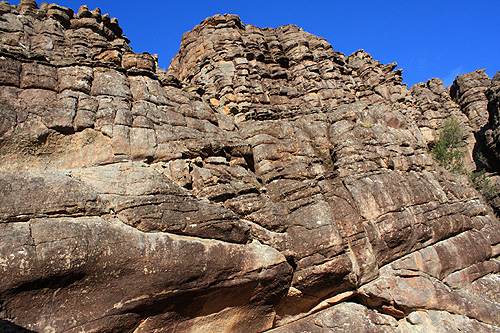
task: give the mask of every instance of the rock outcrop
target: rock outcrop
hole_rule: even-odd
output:
[[[444,86],[441,80],[437,78],[433,78],[424,83],[419,83],[411,87],[409,90],[413,99],[411,104],[415,105],[415,109],[410,105],[406,112],[416,123],[425,139],[427,145],[432,145],[439,137],[439,133],[443,128],[448,119],[454,119],[461,124],[464,144],[462,148],[465,155],[464,167],[468,170],[474,170],[476,167],[474,156],[474,151],[477,141],[467,115],[463,112],[460,106],[452,98]]]
[[[474,131],[477,132],[488,123],[488,111],[487,107],[488,103],[486,92],[491,85],[491,79],[484,72],[484,70],[477,70],[476,72],[468,73],[458,76],[450,88],[450,95],[460,106],[462,111],[467,117]]]
[[[500,75],[498,72],[492,80],[491,88],[487,91],[487,95],[489,99],[488,109],[491,128],[487,129],[486,136],[487,146],[493,154],[496,162],[500,160]]]
[[[236,15],[215,15],[183,35],[180,49],[166,72],[158,68],[156,56],[133,53],[116,19],[82,6],[76,14],[69,8],[26,0],[15,6],[0,2],[0,272],[0,325],[39,331],[94,331],[149,332],[195,331],[260,332],[272,329],[278,332],[318,329],[334,331],[354,327],[369,331],[500,330],[500,301],[497,296],[500,267],[500,221],[464,175],[449,173],[435,163],[427,151],[446,118],[454,115],[463,125],[472,168],[476,126],[485,126],[485,95],[489,100],[490,122],[498,98],[495,82],[485,94],[487,82],[480,71],[477,85],[464,75],[449,93],[438,79],[406,89],[396,63],[383,65],[362,50],[345,57],[324,40],[293,26],[263,29],[243,24]],[[494,128],[486,135],[498,143]]]

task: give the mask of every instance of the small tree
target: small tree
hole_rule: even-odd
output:
[[[444,122],[444,126],[442,130],[440,130],[438,139],[434,143],[430,150],[432,155],[439,165],[450,171],[463,171],[464,167],[463,162],[465,155],[465,153],[459,149],[464,146],[463,137],[463,128],[455,118],[451,117]]]

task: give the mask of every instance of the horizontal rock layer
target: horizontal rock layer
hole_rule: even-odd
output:
[[[479,148],[495,159],[498,102],[495,77],[492,81],[481,71],[460,76],[448,92],[438,78],[407,89],[395,64],[383,65],[362,50],[345,57],[324,40],[293,26],[262,29],[242,23],[236,15],[215,15],[183,35],[180,49],[166,73],[158,68],[155,56],[133,53],[116,20],[84,6],[75,14],[71,9],[24,0],[16,6],[0,2],[0,211],[1,327],[19,326],[35,331],[128,331],[133,332],[214,330],[231,332],[290,331],[320,329],[331,331],[362,327],[367,331],[499,330],[500,306],[497,298],[500,248],[500,224],[493,211],[463,175],[449,173],[436,164],[427,151],[450,116],[463,125],[467,167],[472,171],[479,163],[473,152]]]

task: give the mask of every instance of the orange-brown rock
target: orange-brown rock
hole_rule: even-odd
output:
[[[361,50],[347,56],[335,51],[327,41],[290,25],[273,29],[244,25],[236,15],[215,15],[183,35],[180,49],[166,72],[158,68],[156,56],[133,53],[116,19],[82,5],[76,14],[69,8],[24,0],[16,7],[0,2],[0,330],[160,332],[210,331],[243,332],[318,330],[413,331],[465,330],[494,331],[500,329],[500,307],[497,282],[500,270],[500,223],[493,211],[463,175],[450,173],[437,165],[428,152],[428,144],[435,140],[447,117],[454,116],[464,125],[470,169],[474,167],[475,126],[484,122],[484,96],[488,98],[490,117],[488,148],[496,151],[496,78],[485,93],[487,81],[480,72],[456,79],[457,104],[438,78],[406,89],[395,63],[383,65]],[[482,76],[479,84],[469,82],[469,76]]]

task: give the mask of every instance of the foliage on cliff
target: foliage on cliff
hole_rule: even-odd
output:
[[[464,171],[464,160],[465,152],[460,149],[464,146],[463,135],[463,129],[459,122],[455,118],[451,117],[444,122],[444,127],[440,130],[438,139],[433,144],[430,149],[431,154],[440,166],[450,171]]]

